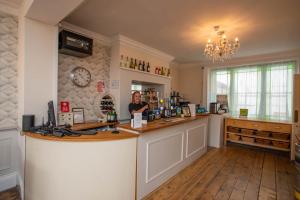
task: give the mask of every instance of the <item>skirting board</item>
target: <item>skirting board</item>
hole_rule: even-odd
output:
[[[17,176],[17,186],[18,184],[20,188],[20,192],[21,200],[25,199],[24,198],[24,181],[22,177],[21,177],[19,173]]]
[[[17,182],[17,177],[16,172],[15,172],[8,174],[4,175],[0,175],[0,192],[16,186]]]

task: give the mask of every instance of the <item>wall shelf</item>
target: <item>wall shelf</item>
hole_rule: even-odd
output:
[[[148,72],[146,72],[138,70],[128,68],[120,67],[120,69],[124,70],[131,71],[139,73],[147,74],[152,76],[163,77],[161,78],[171,79],[171,77],[170,76],[166,76],[152,73]]]

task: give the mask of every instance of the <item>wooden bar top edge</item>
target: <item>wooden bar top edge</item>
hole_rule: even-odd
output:
[[[110,131],[100,131],[96,133],[98,134],[92,135],[70,136],[57,137],[49,135],[44,136],[40,134],[36,133],[28,132],[24,132],[26,136],[37,139],[53,141],[70,142],[92,142],[109,141],[113,141],[127,139],[134,138],[138,137],[138,135],[133,133],[130,133],[125,131],[119,130],[119,132],[118,134],[114,134]]]
[[[242,120],[254,121],[259,122],[271,123],[286,124],[292,125],[294,123],[290,121],[286,121],[282,120],[283,121],[277,120],[266,119],[252,118],[245,117],[233,116],[226,116],[225,118],[231,119]]]
[[[77,131],[81,130],[85,130],[90,129],[98,128],[111,125],[115,125],[119,123],[117,122],[100,122],[90,121],[92,122],[87,122],[78,124],[74,124],[71,128],[71,130]]]
[[[124,129],[134,131],[139,133],[143,133],[153,131],[158,129],[165,128],[181,124],[189,122],[196,120],[205,118],[209,117],[209,114],[203,114],[201,115],[197,115],[194,117],[185,117],[184,120],[174,122],[168,121],[170,122],[162,121],[165,119],[156,120],[149,122],[141,128],[132,128],[130,123],[123,124],[119,124],[118,127]],[[175,119],[174,117],[173,119]]]

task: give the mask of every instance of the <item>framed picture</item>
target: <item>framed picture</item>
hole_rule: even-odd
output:
[[[73,116],[73,122],[74,124],[83,123],[85,122],[84,113],[84,108],[72,108]]]
[[[183,113],[185,117],[190,117],[191,115],[190,108],[188,106],[184,106],[183,108],[182,106],[182,113]]]

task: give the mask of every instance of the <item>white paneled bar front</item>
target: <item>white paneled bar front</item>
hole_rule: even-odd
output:
[[[143,133],[139,133],[137,148],[137,199],[141,199],[147,195],[191,163],[202,155],[207,151],[207,137],[208,117],[205,117],[192,121],[164,128],[158,129]]]

